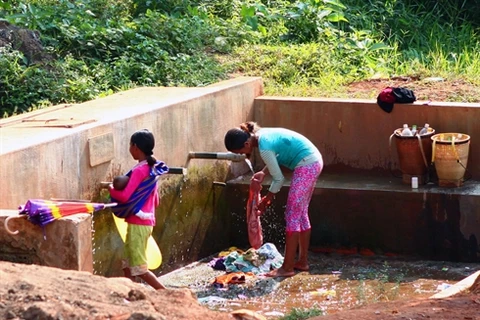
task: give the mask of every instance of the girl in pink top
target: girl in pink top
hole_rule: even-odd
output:
[[[154,190],[149,196],[142,207],[140,212],[128,216],[125,220],[128,224],[124,250],[124,258],[122,261],[122,266],[125,276],[134,281],[136,276],[141,278],[155,289],[165,289],[158,279],[147,267],[146,248],[148,239],[151,235],[156,222],[155,217],[155,208],[159,205],[158,187],[156,184]],[[111,196],[121,203],[127,202],[132,196],[142,181],[149,177],[150,171],[157,162],[153,154],[153,150],[155,143],[154,137],[152,133],[146,129],[135,132],[131,137],[129,151],[133,158],[139,162],[133,167],[130,177],[126,186],[123,190],[115,190],[111,184],[109,190]]]

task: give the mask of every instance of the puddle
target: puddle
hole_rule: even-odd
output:
[[[480,264],[410,260],[386,257],[377,257],[349,256],[333,254],[310,253],[310,271],[297,273],[293,278],[275,279],[258,276],[247,278],[244,284],[230,285],[226,288],[215,288],[212,283],[216,276],[223,275],[224,271],[213,270],[208,264],[212,257],[193,264],[160,277],[160,281],[168,287],[173,288],[187,287],[196,294],[199,302],[212,310],[228,312],[244,308],[258,312],[270,319],[277,319],[289,313],[294,309],[318,309],[328,314],[372,303],[432,296],[470,275],[480,268]]]

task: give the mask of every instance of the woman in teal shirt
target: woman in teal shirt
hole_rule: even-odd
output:
[[[252,178],[252,187],[259,190],[266,174],[270,174],[273,178],[268,193],[264,196],[258,206],[258,210],[264,212],[267,206],[272,202],[274,195],[280,191],[285,179],[280,168],[281,165],[294,171],[287,200],[285,215],[286,225],[286,240],[284,262],[281,268],[271,271],[265,275],[272,277],[289,277],[294,275],[296,270],[305,271],[309,270],[308,259],[308,253],[311,231],[311,226],[308,213],[308,209],[316,181],[322,170],[323,166],[322,156],[313,143],[301,134],[285,128],[261,128],[254,122],[247,122],[242,124],[237,128],[230,129],[225,136],[225,148],[231,152],[241,154],[251,154],[254,148],[258,148],[261,157],[266,165],[264,169],[254,174]],[[295,260],[298,248],[298,259]]]

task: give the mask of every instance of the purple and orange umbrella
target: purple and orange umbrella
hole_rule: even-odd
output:
[[[11,234],[18,234],[18,230],[12,231],[8,226],[9,219],[22,218],[26,218],[34,224],[43,228],[48,224],[56,220],[66,216],[82,213],[87,213],[91,214],[95,211],[101,210],[105,208],[117,205],[116,203],[98,203],[81,200],[55,200],[31,199],[26,202],[26,204],[19,207],[19,216],[11,216],[6,219],[4,225],[6,230]]]

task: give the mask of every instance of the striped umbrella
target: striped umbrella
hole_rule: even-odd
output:
[[[48,224],[60,218],[74,214],[85,213],[92,213],[95,211],[101,210],[107,207],[111,207],[116,205],[116,203],[111,203],[107,204],[103,203],[97,203],[80,200],[55,200],[33,199],[29,199],[25,205],[19,207],[19,215],[8,217],[5,221],[5,229],[11,234],[18,234],[18,230],[13,231],[8,228],[8,220],[15,218],[26,218],[34,224],[43,228]]]

